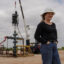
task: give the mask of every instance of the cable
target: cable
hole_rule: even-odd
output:
[[[18,26],[17,27],[19,35],[20,33],[21,38],[23,38]]]

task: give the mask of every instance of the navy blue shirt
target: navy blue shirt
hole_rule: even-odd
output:
[[[43,21],[39,23],[35,32],[34,36],[37,41],[43,43],[41,44],[46,44],[47,42],[48,41],[52,41],[50,40],[57,41],[57,32],[55,23],[53,23],[50,25],[47,24]]]

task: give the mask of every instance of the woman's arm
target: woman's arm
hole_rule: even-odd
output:
[[[41,23],[39,24],[38,25],[36,29],[34,37],[38,42],[43,43],[43,44],[47,42],[47,40],[45,40],[42,36],[41,38],[41,33],[42,35],[44,25]]]
[[[56,26],[56,24],[54,23],[56,31],[56,43],[58,43],[58,36]]]

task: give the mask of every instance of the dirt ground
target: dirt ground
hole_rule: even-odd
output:
[[[34,56],[26,57],[19,57],[15,58],[11,57],[0,57],[0,64],[42,64],[41,55],[39,54],[35,54]],[[60,58],[61,60],[61,64],[64,64],[64,51],[60,50],[62,51],[59,51]]]

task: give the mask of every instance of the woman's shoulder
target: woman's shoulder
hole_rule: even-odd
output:
[[[44,21],[42,21],[37,25],[39,26],[43,26],[44,25]]]
[[[57,25],[53,22],[52,21],[53,25]]]
[[[39,28],[40,29],[45,27],[44,22],[40,22],[37,26],[37,28]]]
[[[45,26],[45,25],[44,21],[42,21],[36,26],[39,28],[44,28]]]

